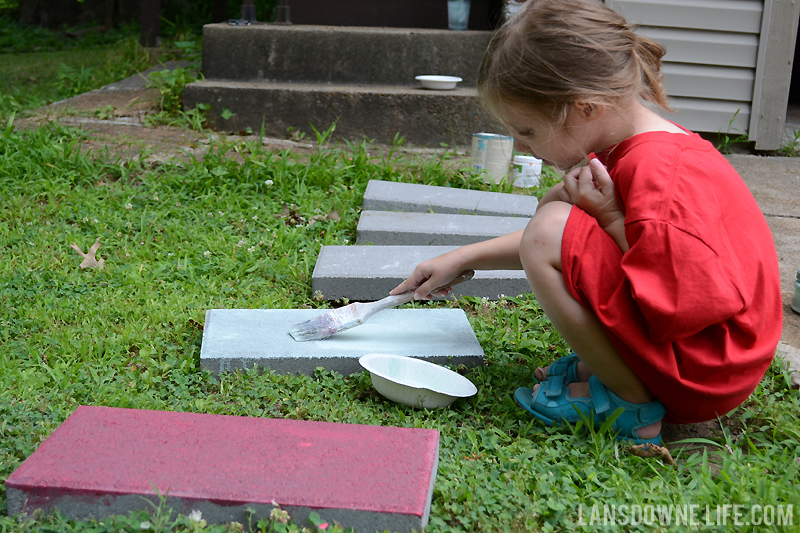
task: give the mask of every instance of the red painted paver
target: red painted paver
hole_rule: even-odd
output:
[[[247,524],[248,508],[257,512],[252,521],[268,516],[274,502],[289,512],[298,523],[305,523],[309,512],[315,511],[324,519],[333,520],[359,531],[406,531],[423,528],[427,522],[438,459],[438,431],[433,430],[229,416],[81,406],[6,480],[8,515],[40,509],[47,512],[57,509],[68,518],[80,519],[126,513],[130,510],[152,508],[143,498],[158,502],[154,488],[167,496],[167,503],[182,514],[199,509],[209,524],[236,521]]]

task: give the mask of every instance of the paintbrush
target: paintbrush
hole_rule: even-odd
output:
[[[323,314],[297,325],[288,332],[298,342],[327,339],[336,333],[361,325],[368,319],[375,314],[386,309],[392,308],[412,301],[414,297],[414,291],[408,291],[398,295],[391,295],[376,302],[366,303],[357,302]],[[470,279],[474,276],[474,271],[470,270],[462,273],[446,285],[438,288],[430,292],[435,292]]]

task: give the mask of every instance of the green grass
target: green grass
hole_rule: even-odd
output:
[[[533,367],[566,352],[566,346],[529,295],[493,302],[465,298],[450,304],[465,309],[487,356],[487,365],[469,374],[479,393],[447,409],[419,411],[386,401],[375,393],[366,374],[343,376],[320,369],[312,377],[250,372],[215,376],[199,367],[200,327],[208,308],[305,308],[329,305],[314,299],[309,282],[320,245],[353,243],[362,195],[370,178],[485,189],[475,177],[453,165],[448,153],[425,160],[371,151],[362,143],[329,147],[322,133],[320,150],[302,158],[288,152],[265,152],[256,141],[217,146],[200,161],[165,163],[153,167],[131,162],[109,162],[98,154],[81,154],[81,133],[56,126],[15,133],[9,126],[0,137],[0,302],[0,475],[4,480],[77,406],[82,404],[439,429],[441,433],[440,459],[428,531],[565,531],[583,529],[595,505],[740,505],[746,514],[756,505],[792,505],[797,525],[800,434],[797,421],[798,393],[790,389],[787,372],[775,364],[750,400],[736,414],[737,430],[720,434],[702,453],[677,453],[675,467],[631,455],[610,434],[547,428],[523,415],[510,396],[515,387],[529,382]],[[190,531],[199,524],[161,509],[104,522],[70,522],[56,515],[22,521],[0,514],[0,531],[134,531],[147,521],[154,531]],[[87,249],[99,236],[106,269],[82,271],[71,242]],[[309,221],[333,210],[341,214],[341,221]],[[652,524],[631,524],[624,529],[653,531]],[[261,518],[261,529],[288,527]],[[284,205],[293,205],[293,216],[280,218]],[[0,489],[0,513],[5,513],[5,488]],[[240,164],[224,154],[236,151],[243,158]],[[228,526],[206,527],[211,531],[236,530]],[[655,530],[685,530],[664,525]]]
[[[77,39],[66,38],[62,33],[36,28],[26,28],[7,18],[0,17],[0,82],[0,119],[6,118],[13,113],[20,114],[45,105],[96,89],[147,69],[155,63],[152,56],[139,45],[138,28],[131,26],[121,28],[105,34],[97,31],[89,32]],[[158,60],[185,59],[198,64],[201,37],[189,33],[177,33],[163,44]],[[161,86],[174,80],[162,80]],[[188,70],[180,69],[184,75]],[[179,113],[172,113],[179,119]]]

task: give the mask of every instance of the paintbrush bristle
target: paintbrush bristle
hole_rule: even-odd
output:
[[[325,313],[314,318],[299,324],[289,331],[294,340],[300,342],[316,340],[323,340],[331,336],[338,331],[336,326],[330,316],[330,313]]]
[[[297,325],[288,333],[297,341],[324,340],[336,333],[359,325],[363,322],[359,312],[360,306],[364,306],[365,304],[354,303],[338,309],[327,312],[307,321]]]

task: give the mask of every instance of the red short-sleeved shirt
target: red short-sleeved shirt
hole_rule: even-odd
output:
[[[630,248],[624,255],[590,215],[573,206],[565,229],[562,247],[563,276],[575,299],[594,310],[621,356],[667,409],[666,421],[677,423],[705,421],[726,413],[742,403],[756,387],[774,356],[782,325],[782,308],[777,257],[770,230],[753,197],[738,174],[712,145],[695,134],[651,132],[634,136],[607,153],[597,154],[613,178],[618,201],[625,214],[625,232]]]

